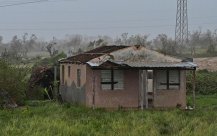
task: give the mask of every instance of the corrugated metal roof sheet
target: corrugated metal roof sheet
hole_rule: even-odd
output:
[[[80,54],[75,56],[69,57],[60,61],[62,63],[67,62],[71,62],[76,63],[74,62],[78,63],[76,62],[81,63],[85,63],[91,60],[100,56],[102,56],[102,54]]]
[[[197,65],[191,62],[187,62],[171,63],[154,63],[138,62],[120,62],[110,61],[116,64],[122,65],[126,65],[131,67],[142,68],[196,68],[197,66]]]
[[[131,46],[122,46],[124,45],[118,46],[113,45],[111,46],[102,46],[98,48],[82,53],[71,57],[69,57],[65,59],[60,60],[60,63],[74,62],[85,63],[93,59],[104,55],[115,51],[129,47]]]
[[[115,45],[111,45],[109,46],[102,46],[92,50],[85,52],[86,53],[110,53],[114,51],[115,51],[129,47],[131,46],[119,45],[120,46]]]

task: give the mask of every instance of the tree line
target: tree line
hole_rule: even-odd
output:
[[[28,58],[30,57],[28,55],[34,52],[46,52],[50,56],[54,56],[61,52],[65,52],[69,56],[71,56],[81,52],[101,46],[110,45],[141,45],[154,50],[158,51],[167,55],[182,56],[193,56],[193,57],[201,55],[208,56],[215,56],[217,53],[216,49],[217,43],[217,30],[213,31],[209,30],[202,32],[201,29],[193,32],[189,33],[189,38],[186,45],[180,48],[176,43],[174,39],[169,37],[165,34],[160,34],[151,40],[148,34],[142,34],[130,35],[126,33],[121,34],[119,37],[113,38],[106,36],[91,37],[79,35],[74,35],[68,36],[63,39],[59,39],[54,37],[49,41],[45,41],[40,39],[34,34],[30,35],[26,33],[19,37],[15,35],[8,43],[3,43],[3,38],[4,37],[0,36],[0,53],[1,57],[9,60],[12,59],[18,60]]]

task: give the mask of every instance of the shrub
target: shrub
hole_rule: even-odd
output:
[[[11,65],[5,61],[0,59],[0,91],[3,92],[3,91],[7,92],[10,96],[15,101],[19,104],[22,104],[24,100],[25,96],[25,92],[27,88],[27,80],[28,71],[30,71],[26,68],[18,68],[15,66]]]
[[[200,70],[202,71],[197,71],[196,74],[196,93],[205,95],[212,94],[217,94],[217,72],[210,72],[206,70]],[[188,74],[188,78],[187,87],[188,92],[190,93],[192,89],[192,84],[190,80],[191,78],[191,74]]]

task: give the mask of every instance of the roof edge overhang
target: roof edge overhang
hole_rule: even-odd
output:
[[[183,62],[186,63],[190,65],[186,66],[175,66],[177,67],[171,66],[163,66],[165,67],[157,66],[159,67],[154,66],[150,66],[146,65],[142,66],[131,66],[127,64],[118,62],[113,62],[115,61],[108,60],[104,62],[99,64],[100,63],[93,63],[89,61],[85,63],[83,63],[78,61],[74,62],[76,61],[71,61],[64,59],[60,59],[58,62],[61,64],[86,64],[91,67],[91,69],[99,70],[102,69],[131,69],[146,70],[159,69],[157,70],[172,69],[189,70],[196,70],[197,66],[198,67],[195,63],[192,62]],[[106,63],[109,63],[109,65],[106,65]],[[180,63],[184,63],[182,62],[180,62]]]
[[[153,68],[149,67],[91,67],[91,69],[96,70],[109,70],[113,69],[122,70],[196,70],[196,68],[185,68],[171,67],[166,67],[168,68],[164,67],[151,67]]]
[[[186,62],[185,61],[186,65],[180,66],[159,66],[155,67],[157,66],[152,66],[147,64],[142,66],[131,66],[127,64],[121,63],[116,63],[112,61],[109,60],[99,65],[93,64],[91,65],[89,62],[88,65],[93,69],[135,69],[144,70],[159,69],[159,70],[162,69],[172,69],[189,70],[196,70],[196,68],[199,67],[195,64],[191,62]],[[183,64],[183,62],[180,62],[180,64]]]

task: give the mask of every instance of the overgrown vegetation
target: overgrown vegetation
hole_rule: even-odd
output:
[[[200,94],[207,95],[217,94],[217,72],[210,72],[206,70],[200,70],[202,71],[197,71],[196,76],[196,93]],[[192,89],[192,85],[191,80],[192,76],[190,73],[187,78],[188,79],[187,86],[188,88],[187,89],[189,93],[190,93]]]
[[[61,105],[51,102],[33,102],[31,101],[27,103],[28,106],[13,110],[0,110],[0,134],[6,136],[20,136],[18,135],[27,136],[41,136],[60,135],[64,136],[68,135],[77,136],[102,136],[100,135],[109,136],[113,135],[124,136],[157,135],[178,135],[182,136],[199,135],[213,136],[217,135],[217,101],[216,96],[197,96],[196,103],[197,109],[193,111],[186,111],[175,109],[162,111],[158,110],[136,111],[106,111],[103,109],[98,109],[94,110],[79,106],[75,106],[68,104]]]
[[[53,67],[55,64],[58,65],[58,60],[67,56],[63,53],[61,53],[51,57],[42,59],[43,58],[38,58],[34,60],[30,60],[34,62],[30,62],[27,59],[26,63],[13,63],[12,61],[8,61],[7,59],[0,59],[0,107],[2,107],[6,103],[10,103],[9,100],[10,99],[15,103],[19,104],[17,105],[22,105],[24,101],[28,97],[26,97],[29,93],[30,92],[34,94],[34,98],[39,99],[37,98],[43,99],[44,97],[44,86],[49,83],[53,87],[53,74],[54,76]],[[37,73],[32,73],[31,72],[33,68],[33,72],[34,72],[35,68],[40,70],[36,70]],[[32,79],[31,75],[36,76],[34,77],[38,79]],[[27,65],[25,64],[27,63],[31,63],[35,65]],[[59,68],[57,65],[57,73],[59,73]],[[46,69],[44,73],[40,73],[44,70],[42,69]],[[48,78],[49,82],[45,82],[47,80],[43,80]],[[59,74],[57,74],[57,79],[59,79]],[[44,81],[44,83],[40,83],[43,82]],[[48,74],[50,75],[45,75]],[[30,79],[31,76],[31,81]]]
[[[29,83],[29,88],[27,92],[27,97],[30,99],[39,100],[49,98],[53,98],[54,92],[54,86],[58,87],[58,81],[55,86],[54,83],[54,66],[56,65],[57,72],[56,79],[59,80],[59,67],[58,60],[66,57],[67,56],[63,53],[61,53],[51,57],[37,60],[34,65],[32,69],[33,69],[31,75]],[[44,90],[48,90],[49,95],[48,96]]]
[[[10,97],[12,97],[14,101],[15,101],[19,104],[22,104],[24,100],[25,96],[25,93],[27,89],[27,84],[29,73],[29,68],[25,67],[17,67],[13,65],[11,65],[5,61],[0,59],[0,92],[6,92],[8,93]],[[0,105],[2,104],[4,99],[2,97],[0,100]]]

